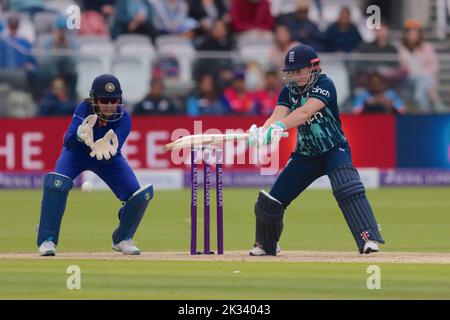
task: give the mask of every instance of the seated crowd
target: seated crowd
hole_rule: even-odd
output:
[[[351,7],[341,7],[336,21],[324,24],[320,17],[322,7],[319,0],[272,1],[266,0],[87,0],[7,0],[2,3],[0,21],[0,80],[17,78],[24,83],[32,98],[31,104],[37,106],[32,113],[44,116],[68,115],[72,113],[78,100],[86,98],[77,94],[77,57],[80,53],[80,40],[84,37],[94,36],[115,40],[123,34],[142,34],[156,47],[159,40],[168,35],[176,35],[190,42],[200,58],[192,62],[192,78],[195,84],[186,94],[179,96],[167,93],[166,75],[181,67],[177,61],[156,59],[148,72],[151,76],[147,94],[142,100],[128,106],[135,115],[186,114],[192,116],[233,114],[254,115],[271,113],[276,103],[278,93],[283,84],[280,66],[287,51],[296,44],[303,43],[312,46],[320,53],[334,53],[338,56],[345,53],[388,54],[398,58],[385,61],[363,61],[347,65],[351,92],[345,112],[364,113],[388,113],[393,114],[447,112],[438,95],[439,61],[433,46],[424,39],[422,28],[419,22],[411,20],[405,22],[402,39],[396,46],[391,42],[388,25],[384,22],[381,28],[374,31],[373,40],[369,42],[353,18]],[[268,39],[267,64],[263,65],[250,61],[242,61],[231,54],[239,50],[248,35],[261,39]],[[75,3],[82,9],[80,30],[68,30],[65,16],[56,3]],[[36,32],[25,37],[18,33],[21,23],[30,23],[36,26]],[[54,13],[46,28],[42,21],[44,13]],[[283,10],[283,3],[296,6],[294,10]],[[4,112],[0,115],[13,116],[28,115]],[[39,48],[41,55],[35,56],[33,49]],[[219,57],[207,55],[212,51],[219,53]],[[313,11],[319,18],[311,19]]]

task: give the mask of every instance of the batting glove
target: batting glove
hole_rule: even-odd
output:
[[[264,132],[260,141],[261,144],[274,144],[279,142],[282,137],[285,137],[289,134],[286,132],[284,132],[287,128],[285,124],[280,121],[278,121],[273,124],[267,129]]]

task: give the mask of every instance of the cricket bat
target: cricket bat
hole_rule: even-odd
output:
[[[178,139],[172,142],[165,145],[163,149],[166,151],[180,149],[190,147],[203,147],[222,142],[226,141],[237,140],[243,140],[248,139],[250,133],[232,133],[230,134],[209,134],[189,135]],[[283,132],[282,137],[288,137],[288,132]]]

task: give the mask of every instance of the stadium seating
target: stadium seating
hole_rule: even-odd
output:
[[[78,59],[77,66],[76,66],[78,77],[76,90],[77,94],[80,98],[87,98],[89,93],[90,88],[93,80],[100,74],[109,73],[109,64],[106,64],[100,57],[90,56],[80,56]]]
[[[274,37],[273,33],[269,32],[257,32],[249,31],[238,35],[237,40],[237,46],[238,50],[246,46],[257,45],[267,45],[265,46],[273,45],[274,41]]]
[[[145,65],[140,57],[124,56],[120,56],[113,59],[111,67],[111,73],[113,74],[121,80],[124,101],[128,104],[135,104],[144,98],[147,92],[149,83],[151,78],[151,72],[150,65]]]
[[[262,66],[260,67],[265,67],[269,65],[270,61],[271,45],[259,44],[255,44],[253,45],[246,45],[240,48],[239,52],[245,62],[250,62],[254,61],[260,64]]]
[[[79,51],[83,58],[94,58],[98,57],[101,62],[101,68],[106,72],[110,69],[111,60],[115,54],[115,49],[114,45],[111,41],[105,42],[87,42],[80,44]]]
[[[168,79],[169,84],[178,88],[176,90],[190,90],[192,87],[192,63],[195,57],[195,50],[190,40],[179,36],[168,35],[159,37],[156,40],[156,45],[161,56],[175,57],[179,63],[179,75],[178,79]]]
[[[321,64],[323,72],[332,78],[338,93],[338,105],[343,106],[351,93],[349,79],[349,75],[346,67],[343,61],[339,60],[327,55],[323,55],[321,58]]]
[[[150,40],[147,36],[138,34],[122,34],[124,35],[120,35],[115,39],[115,43],[116,47],[120,47],[126,44],[132,43],[135,44],[146,44],[151,45],[151,41]]]
[[[34,23],[32,22],[27,14],[20,13],[8,11],[4,11],[1,16],[0,19],[4,21],[6,27],[6,22],[9,17],[14,16],[18,16],[20,20],[20,23],[18,33],[19,37],[23,37],[31,43],[35,43],[34,42],[36,39],[36,29]]]
[[[112,40],[108,37],[106,37],[87,35],[83,35],[85,36],[79,36],[77,37],[77,41],[80,46],[85,44],[86,43],[110,43],[111,41]]]
[[[39,12],[34,15],[33,19],[36,29],[37,35],[42,34],[49,33],[53,30],[57,16],[58,15],[54,12],[46,11],[42,12]]]
[[[67,0],[47,0],[46,3],[46,7],[48,10],[52,10],[61,14],[65,14],[67,13],[66,11],[69,6],[74,5],[78,5],[75,1]]]

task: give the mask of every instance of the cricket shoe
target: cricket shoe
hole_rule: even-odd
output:
[[[378,244],[375,242],[370,240],[365,243],[363,251],[364,254],[368,254],[378,252],[379,250]]]
[[[48,240],[46,241],[44,241],[39,247],[39,255],[42,256],[55,256],[56,246],[52,241]]]
[[[258,244],[255,245],[255,246],[249,253],[250,256],[262,256],[267,255],[264,249]],[[277,242],[276,253],[278,254],[281,250],[281,248]]]
[[[113,243],[112,248],[113,249],[119,252],[121,252],[125,255],[140,255],[141,252],[139,248],[137,247],[136,246],[131,238],[128,238],[124,240],[117,244]]]

